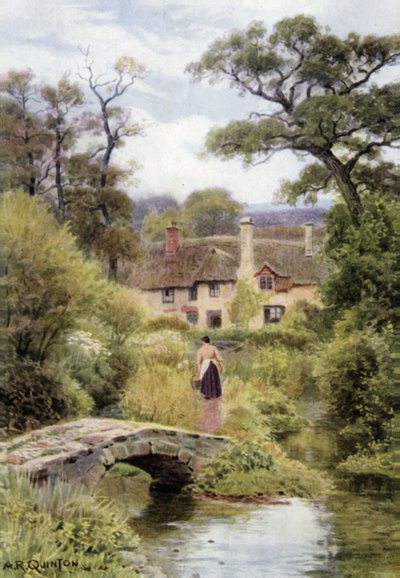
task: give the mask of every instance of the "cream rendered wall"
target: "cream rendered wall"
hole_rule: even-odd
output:
[[[209,292],[209,287],[207,283],[202,283],[198,284],[198,299],[195,301],[189,301],[188,289],[174,289],[174,303],[162,303],[162,290],[140,291],[139,293],[144,303],[150,310],[150,314],[155,317],[159,315],[168,314],[175,315],[186,321],[186,313],[181,311],[183,306],[198,308],[199,319],[198,324],[199,327],[207,327],[207,310],[220,310],[222,319],[222,328],[231,325],[228,312],[228,306],[233,297],[234,287],[234,283],[220,283],[220,293],[219,297],[210,297]]]
[[[320,306],[322,305],[319,292],[317,287],[309,285],[305,286],[293,287],[288,293],[282,292],[276,293],[273,291],[262,291],[263,297],[264,297],[263,302],[260,308],[260,313],[251,320],[250,327],[255,329],[264,326],[264,306],[269,305],[281,305],[286,307],[286,308],[301,300],[305,300],[310,303]]]

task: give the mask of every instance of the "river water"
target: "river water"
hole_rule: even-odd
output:
[[[206,500],[185,495],[163,494],[149,494],[148,480],[141,476],[118,478],[105,476],[100,489],[103,494],[111,496],[129,511],[134,529],[142,536],[142,550],[154,564],[160,566],[169,578],[281,578],[292,577],[395,578],[400,576],[399,549],[396,549],[395,533],[398,525],[391,489],[377,491],[374,487],[355,488],[352,492],[339,486],[331,496],[317,500],[291,498],[281,503],[266,505],[248,505]],[[335,448],[331,428],[316,416],[315,426],[290,439],[286,449],[292,456],[319,469],[328,470]],[[319,410],[309,404],[306,412],[309,416]]]

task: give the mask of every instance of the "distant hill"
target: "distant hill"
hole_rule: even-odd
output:
[[[243,213],[243,216],[248,216],[252,217],[255,227],[262,228],[273,226],[300,226],[306,223],[312,223],[316,226],[323,226],[323,215],[327,212],[327,208],[321,207],[282,208],[282,206],[276,205],[270,205],[266,203],[265,204],[249,205]]]

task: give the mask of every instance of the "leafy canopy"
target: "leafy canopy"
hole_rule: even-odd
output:
[[[227,190],[220,188],[210,188],[192,192],[183,205],[183,210],[185,214],[189,229],[194,237],[202,237],[216,235],[223,235],[236,234],[238,229],[237,220],[241,213],[243,208],[240,203],[232,199],[231,195]]]
[[[225,158],[240,156],[247,162],[265,162],[275,153],[286,149],[316,159],[317,164],[306,168],[301,177],[301,186],[294,184],[292,191],[295,196],[312,191],[311,201],[316,191],[325,190],[334,184],[342,194],[354,223],[358,223],[363,210],[362,190],[368,188],[369,166],[379,167],[379,151],[397,145],[399,138],[399,105],[400,87],[397,83],[378,87],[371,83],[375,75],[382,70],[398,63],[400,55],[400,35],[379,37],[371,35],[362,38],[353,32],[344,40],[323,29],[312,17],[301,15],[293,18],[286,18],[276,24],[271,35],[260,22],[252,23],[245,31],[235,31],[222,39],[216,40],[197,62],[191,63],[186,69],[198,80],[206,78],[212,83],[225,79],[242,94],[251,94],[264,103],[248,120],[233,121],[223,128],[217,127],[209,132],[206,143],[208,151]],[[286,193],[291,189],[286,183]]]

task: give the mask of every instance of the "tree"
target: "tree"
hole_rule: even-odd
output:
[[[144,220],[146,216],[162,213],[166,211],[177,211],[179,207],[178,202],[171,195],[166,194],[162,195],[155,195],[143,198],[135,201],[135,221],[134,226],[136,230],[141,229]]]
[[[171,210],[167,210],[160,213],[153,213],[149,214],[144,218],[142,232],[144,239],[151,242],[163,241],[165,238],[165,231],[168,226],[175,225],[179,227],[185,236],[189,233],[187,226],[186,218],[184,213],[180,211]]]
[[[127,256],[124,251],[127,236],[131,235],[133,242],[136,235],[131,231],[134,207],[132,203],[130,214],[118,222],[112,213],[113,197],[112,190],[123,181],[123,171],[113,166],[111,162],[113,152],[124,144],[124,138],[138,135],[141,131],[139,124],[131,120],[131,111],[116,105],[116,101],[120,100],[134,83],[145,75],[145,68],[133,58],[125,56],[118,58],[112,68],[111,74],[107,75],[102,74],[97,75],[94,70],[94,65],[87,50],[85,54],[86,60],[84,70],[80,77],[87,82],[100,107],[100,118],[93,117],[91,123],[94,132],[103,136],[105,140],[97,149],[87,156],[88,164],[96,165],[99,173],[98,185],[94,190],[98,197],[88,210],[100,212],[104,239],[100,242],[101,250],[107,254],[109,266],[109,279],[117,279],[118,261],[121,256]],[[120,231],[124,234],[121,243],[116,242]],[[119,189],[118,194],[120,200],[125,193]]]
[[[238,229],[237,220],[244,207],[238,202],[233,200],[230,193],[224,189],[218,188],[210,188],[192,192],[183,204],[182,208],[186,216],[187,223],[193,237],[201,237],[217,235],[232,235],[237,233]]]
[[[247,328],[251,320],[259,313],[262,302],[262,297],[251,282],[244,279],[240,279],[237,284],[234,298],[230,306],[229,311],[230,318],[232,322],[240,326],[243,326]]]
[[[75,117],[71,117],[71,111],[83,104],[83,94],[77,83],[71,83],[66,74],[58,83],[57,88],[47,85],[41,88],[40,92],[46,106],[44,123],[52,139],[51,153],[52,167],[54,171],[54,183],[48,190],[55,188],[57,192],[58,208],[61,217],[65,218],[65,208],[66,204],[65,189],[67,153],[74,145],[79,135],[79,119]]]
[[[3,250],[2,258],[6,266],[6,274],[3,280],[6,290],[7,321],[6,326],[16,355],[22,358],[28,358],[42,366],[53,350],[60,342],[65,332],[75,327],[82,309],[88,315],[96,309],[104,298],[105,284],[96,265],[86,260],[76,247],[74,238],[66,225],[59,226],[51,215],[34,200],[21,193],[14,193],[4,197],[0,209],[0,239]]]
[[[273,33],[269,35],[262,23],[253,23],[243,32],[235,31],[225,38],[215,41],[198,62],[191,63],[186,69],[197,79],[209,78],[210,82],[227,80],[243,94],[253,95],[266,105],[264,110],[252,113],[248,120],[233,121],[223,128],[214,128],[209,132],[206,145],[209,151],[224,158],[240,156],[247,162],[265,162],[275,153],[286,149],[317,160],[306,168],[297,183],[290,187],[286,183],[286,193],[290,189],[295,197],[302,193],[320,191],[336,185],[343,197],[354,223],[359,224],[363,209],[363,191],[369,188],[371,169],[380,171],[379,151],[396,146],[399,140],[399,84],[376,85],[371,83],[378,72],[398,63],[400,55],[400,36],[367,36],[363,38],[352,32],[343,40],[320,27],[313,18],[305,16],[284,19],[275,25]]]
[[[29,70],[16,72],[11,70],[0,82],[0,92],[3,96],[0,105],[1,142],[0,149],[2,168],[6,174],[3,178],[3,189],[14,188],[22,188],[32,197],[43,191],[43,183],[47,178],[51,169],[51,159],[48,154],[48,149],[51,144],[51,137],[43,123],[37,110],[39,99],[39,90],[34,81],[34,74]]]

